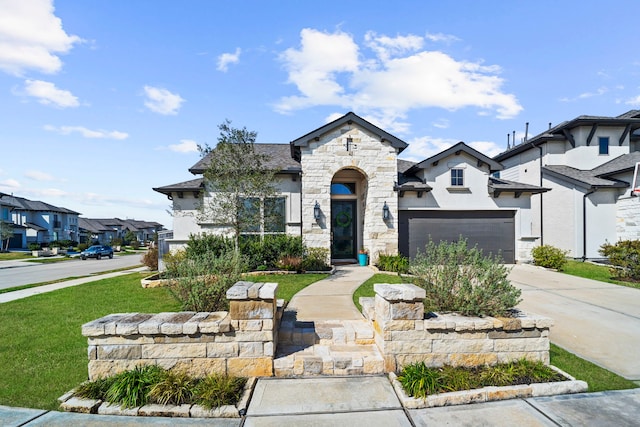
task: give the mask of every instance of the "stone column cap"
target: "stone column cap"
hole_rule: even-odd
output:
[[[275,294],[278,284],[276,283],[266,283],[243,281],[237,281],[232,287],[227,290],[226,295],[227,299],[232,300],[245,300],[254,299],[271,300],[275,298]]]
[[[374,290],[376,294],[388,301],[410,301],[423,300],[426,296],[426,291],[418,286],[411,284],[393,284],[384,283],[380,284],[374,284]]]

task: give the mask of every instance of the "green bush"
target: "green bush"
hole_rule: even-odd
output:
[[[640,240],[622,240],[613,245],[606,243],[601,246],[600,250],[600,254],[607,257],[612,265],[618,267],[609,269],[613,276],[622,280],[640,281]]]
[[[39,250],[41,249],[41,245],[38,243],[29,243],[28,245],[28,249],[33,251],[35,250]]]
[[[301,257],[304,253],[305,247],[300,236],[295,236],[283,234],[277,234],[275,235],[266,235],[261,240],[259,236],[242,236],[240,244],[240,251],[247,261],[250,270],[254,270],[263,265],[269,268],[277,267],[278,262],[286,257]]]
[[[181,405],[193,401],[195,388],[198,382],[196,379],[191,377],[182,371],[172,370],[163,372],[158,381],[151,385],[148,393],[150,400],[162,405]]]
[[[535,265],[547,268],[553,268],[551,269],[561,270],[566,263],[566,256],[569,252],[550,245],[542,245],[534,248],[532,251],[532,255]]]
[[[468,248],[466,239],[460,239],[457,243],[442,242],[438,244],[431,241],[426,245],[424,254],[421,250],[410,264],[409,272],[414,275],[413,282],[426,290],[425,309],[429,311],[446,312],[455,312],[471,316],[506,316],[520,301],[520,290],[511,285],[507,277],[509,271],[500,261],[499,257],[486,256],[476,247]]]
[[[157,248],[153,247],[148,249],[141,257],[141,263],[150,269],[150,270],[154,271],[158,270],[158,252]]]
[[[233,239],[224,236],[204,233],[200,234],[190,234],[185,250],[187,258],[193,259],[208,254],[219,256],[226,253],[234,251],[235,247]]]
[[[395,272],[404,274],[408,272],[409,266],[409,259],[400,254],[396,255],[379,254],[378,257],[377,267],[382,271]]]
[[[178,277],[178,269],[181,263],[185,262],[186,258],[187,258],[186,251],[182,249],[178,249],[164,254],[163,259],[164,264],[167,276],[172,277]]]
[[[226,291],[241,279],[241,274],[245,269],[241,256],[234,252],[230,252],[219,256],[209,253],[192,258],[188,258],[180,264],[170,277],[174,278],[169,288],[171,292],[181,303],[183,310],[187,311],[210,312],[215,311],[228,310],[228,301],[226,297]]]
[[[282,270],[289,271],[297,271],[301,270],[302,266],[302,258],[294,256],[285,256],[276,263],[276,267]]]
[[[329,250],[325,248],[312,247],[307,249],[304,255],[302,263],[302,269],[306,271],[325,271],[331,269],[327,262],[329,255]]]
[[[89,244],[87,243],[81,243],[79,244],[78,245],[78,251],[82,252],[82,251],[86,250],[89,246]]]

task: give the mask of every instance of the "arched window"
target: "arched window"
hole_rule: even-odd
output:
[[[356,194],[356,187],[355,183],[335,183],[331,185],[331,195],[352,195]]]

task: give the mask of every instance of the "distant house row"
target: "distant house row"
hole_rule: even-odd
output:
[[[153,239],[154,234],[163,229],[162,224],[142,220],[111,218],[113,219],[99,219],[81,218],[78,212],[62,207],[55,206],[45,202],[32,200],[0,192],[0,221],[11,224],[13,228],[13,235],[9,240],[8,248],[13,249],[27,248],[30,243],[47,244],[55,241],[68,240],[84,243],[97,241],[103,244],[108,244],[117,238],[122,238],[129,232],[134,233],[138,241],[143,242]]]

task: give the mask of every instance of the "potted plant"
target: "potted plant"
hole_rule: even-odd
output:
[[[364,266],[368,265],[368,250],[363,247],[359,251],[358,258],[359,264],[360,266]]]

